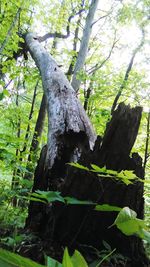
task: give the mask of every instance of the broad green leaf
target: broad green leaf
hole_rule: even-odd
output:
[[[71,257],[69,255],[68,250],[66,247],[64,252],[62,266],[65,267],[74,267],[72,261],[71,262]]]
[[[116,206],[112,206],[108,204],[104,204],[100,205],[96,205],[95,210],[98,211],[120,211],[123,209],[121,208]]]
[[[144,221],[137,218],[135,217],[137,216],[136,212],[127,207],[124,207],[119,213],[113,225],[116,225],[118,229],[122,231],[124,234],[129,236],[132,235],[136,234],[137,235],[140,237],[141,237],[141,229],[145,227],[145,223]]]
[[[86,167],[78,163],[75,163],[71,162],[73,163],[68,163],[69,165],[83,170],[89,171],[90,170]]]
[[[85,260],[79,251],[75,250],[75,251],[72,257],[71,258],[72,264],[73,262],[73,267],[88,267],[88,266]]]
[[[2,249],[0,249],[0,266],[3,267],[43,267],[43,265],[37,263],[29,259],[23,257],[17,254],[13,253],[10,252]]]

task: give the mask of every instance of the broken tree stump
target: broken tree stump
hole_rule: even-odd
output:
[[[48,253],[48,246],[60,248],[67,246],[72,249],[78,249],[86,256],[90,254],[89,248],[93,247],[99,250],[103,249],[102,243],[104,239],[113,249],[122,254],[127,260],[127,266],[135,267],[149,266],[149,262],[145,254],[144,248],[142,240],[135,236],[128,237],[122,234],[115,226],[110,228],[117,216],[117,212],[100,212],[94,211],[92,206],[70,205],[66,205],[57,202],[49,205],[31,202],[26,227],[40,236]],[[118,171],[125,170],[133,170],[138,177],[144,179],[144,171],[142,165],[142,158],[136,153],[130,154],[138,133],[142,111],[141,107],[130,108],[130,106],[126,106],[122,102],[116,110],[107,126],[103,139],[98,137],[92,152],[88,146],[82,153],[79,163],[90,168],[90,164],[95,164],[101,167],[106,166],[106,168]],[[102,204],[108,204],[123,207],[127,206],[136,212],[138,218],[143,219],[144,213],[143,183],[136,181],[128,186],[118,181],[98,176],[97,174],[78,169],[67,165],[63,162],[64,165],[62,177],[57,177],[57,181],[61,181],[56,185],[55,183],[56,190],[61,191],[63,196],[70,196],[82,200],[90,200]],[[52,172],[50,173],[43,168],[45,160],[45,157],[42,152],[40,160],[35,173],[34,190],[51,190]],[[57,169],[57,163],[56,161],[54,173],[60,175]],[[55,256],[57,257],[57,251]],[[114,266],[120,266],[119,264]]]

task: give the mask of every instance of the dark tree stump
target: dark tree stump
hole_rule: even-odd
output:
[[[88,249],[89,245],[98,249],[103,249],[102,242],[104,239],[114,250],[114,248],[125,257],[129,258],[127,266],[149,266],[149,262],[145,254],[142,240],[134,236],[128,237],[124,235],[115,227],[108,228],[113,223],[117,215],[117,212],[98,212],[93,210],[93,207],[87,206],[69,205],[69,206],[59,203],[55,203],[48,207],[45,205],[31,202],[29,210],[29,215],[26,227],[37,233],[44,241],[46,248],[46,243],[52,246],[57,244],[60,248],[66,246],[72,249],[78,248],[85,256],[89,253]],[[134,153],[130,156],[131,151],[137,136],[142,111],[141,107],[131,108],[121,103],[118,108],[114,113],[110,122],[108,123],[103,140],[98,136],[93,152],[89,148],[81,154],[80,162],[82,165],[90,167],[91,162],[101,167],[105,166],[109,169],[118,171],[125,170],[133,170],[138,177],[144,178],[144,171],[142,165],[142,160],[138,154]],[[115,180],[100,177],[96,174],[65,165],[64,177],[64,181],[58,184],[57,189],[65,196],[71,196],[83,200],[91,200],[98,203],[103,204],[103,203],[123,207],[127,206],[137,212],[138,218],[143,219],[144,209],[143,188],[143,184],[137,181],[127,186],[124,184]],[[48,171],[43,168],[45,158],[43,152],[35,173],[34,189],[49,190],[51,189],[50,185],[52,178]],[[55,167],[57,170],[57,163]]]

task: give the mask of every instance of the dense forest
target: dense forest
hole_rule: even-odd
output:
[[[0,195],[0,267],[100,267],[150,267],[150,127],[150,37],[150,0],[58,0],[54,1],[24,0],[2,0],[0,4],[0,20],[1,24],[0,47]]]

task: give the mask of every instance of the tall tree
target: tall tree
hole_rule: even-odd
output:
[[[81,82],[77,77],[78,72],[80,72],[83,68],[85,62],[86,56],[88,49],[89,42],[92,29],[92,25],[94,17],[97,7],[99,1],[97,0],[92,0],[89,10],[86,20],[82,38],[79,51],[77,60],[75,66],[71,84],[75,91],[77,92],[79,89],[80,84]]]

